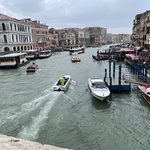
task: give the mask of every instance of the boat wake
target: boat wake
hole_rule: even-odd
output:
[[[76,85],[76,81],[72,80],[71,79],[71,84]]]
[[[40,129],[44,124],[44,123],[48,118],[49,113],[58,99],[61,95],[61,93],[57,93],[53,92],[49,94],[46,96],[50,96],[51,99],[45,103],[43,107],[41,109],[38,115],[32,118],[31,122],[27,126],[23,126],[21,130],[18,134],[18,137],[21,138],[29,140],[34,140],[38,138],[38,134],[40,130]],[[35,102],[32,103],[32,104],[33,105]]]

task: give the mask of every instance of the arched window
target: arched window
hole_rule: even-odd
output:
[[[7,46],[6,48],[5,46],[4,51],[10,51],[10,50]]]
[[[20,49],[18,45],[17,49],[19,52]]]
[[[13,50],[16,51],[16,47],[13,47]]]
[[[18,36],[16,34],[16,40],[18,43]]]
[[[12,31],[12,24],[10,22],[10,28]]]
[[[14,42],[14,35],[12,35],[12,42]]]
[[[2,28],[5,32],[6,28],[6,27],[4,23],[2,23]]]
[[[23,46],[21,46],[21,50],[23,50]]]
[[[14,26],[15,28],[15,32],[16,30],[16,24]]]
[[[7,43],[7,37],[8,36],[4,35],[4,42]]]

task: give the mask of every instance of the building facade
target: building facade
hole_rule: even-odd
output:
[[[144,47],[148,49],[150,48],[150,11],[146,11],[146,12],[139,14],[136,15],[134,20],[133,21],[132,37],[132,44],[136,46]]]
[[[34,48],[33,47],[32,34],[31,29],[31,25],[27,23],[25,23],[19,20],[15,19],[3,14],[0,14],[0,42],[1,40],[0,47],[0,52],[11,51],[22,51],[30,49]]]
[[[36,20],[32,20],[29,18],[24,18],[26,19],[22,19],[22,21],[27,23],[31,24],[32,36],[34,45],[33,43],[33,45],[34,49],[43,50],[41,49],[47,48],[51,46],[50,43],[50,41],[48,39],[48,26],[45,24],[39,23],[41,22]]]

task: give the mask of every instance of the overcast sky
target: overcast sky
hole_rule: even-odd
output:
[[[0,0],[0,12],[14,18],[19,19],[26,18],[30,18],[33,20],[40,20],[41,23],[46,23],[50,28],[52,27],[57,29],[64,28],[76,27],[80,28],[96,26],[106,28],[108,33],[119,34],[121,33],[130,34],[132,33],[133,21],[137,14],[145,12],[146,10],[150,10],[150,0]]]

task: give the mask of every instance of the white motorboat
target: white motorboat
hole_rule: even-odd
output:
[[[71,57],[71,61],[74,62],[80,62],[81,61],[78,55],[78,53],[73,53]]]
[[[54,84],[53,89],[55,91],[66,91],[68,88],[71,82],[71,76],[69,75],[65,75],[61,77],[60,77],[58,81]]]
[[[102,101],[106,99],[110,94],[110,91],[108,87],[104,81],[100,78],[89,78],[88,80],[88,84],[92,94],[94,97]]]

